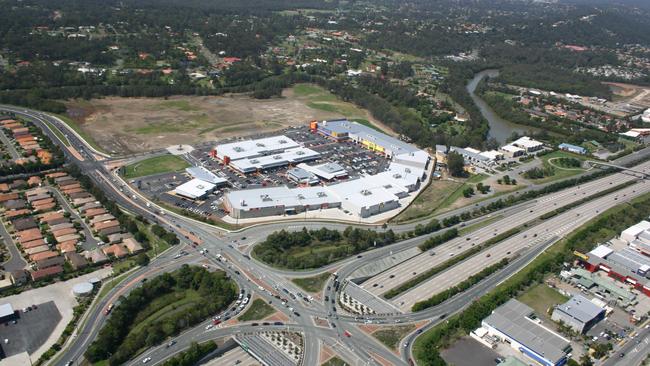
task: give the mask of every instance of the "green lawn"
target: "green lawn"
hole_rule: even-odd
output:
[[[385,328],[375,331],[372,335],[382,343],[391,349],[396,350],[398,349],[400,340],[404,337],[411,332],[415,330],[416,326],[412,324],[408,324],[410,325],[405,325]]]
[[[467,187],[471,185],[475,184],[487,178],[487,175],[483,174],[476,174],[471,176],[460,186],[450,195],[446,197],[442,203],[438,206],[434,212],[441,212],[455,203],[459,199],[463,196],[463,190]]]
[[[305,100],[308,107],[319,110],[339,114],[351,119],[357,118],[362,119],[366,118],[367,112],[364,110],[351,103],[345,102],[339,99],[333,94],[317,85],[311,84],[297,84],[293,89],[295,96]]]
[[[501,215],[497,215],[478,222],[471,225],[466,226],[462,228],[458,231],[458,236],[462,236],[473,231],[477,230],[490,224],[503,218]]]
[[[559,158],[574,158],[583,161],[588,158],[585,156],[564,151],[559,151],[559,150],[548,154],[541,157],[544,167],[553,166],[555,170],[555,175],[539,179],[530,180],[536,183],[545,183],[566,178],[585,172],[586,170],[582,168],[564,168],[552,162]]]
[[[555,305],[566,302],[569,298],[563,295],[556,290],[543,283],[540,283],[532,287],[525,292],[518,296],[518,300],[528,305],[533,308],[538,316],[544,316],[547,314],[547,310]]]
[[[161,156],[150,158],[124,167],[123,174],[124,178],[129,179],[156,174],[170,172],[181,171],[191,165],[188,162],[177,156],[173,155],[164,155]]]
[[[250,306],[237,320],[244,321],[261,320],[271,315],[277,311],[274,308],[266,303],[263,299],[255,299]]]
[[[323,89],[315,85],[311,84],[297,84],[293,89],[294,92],[296,96],[307,96],[316,94],[320,94],[325,93]]]
[[[327,272],[313,277],[301,278],[295,278],[290,280],[295,284],[307,292],[316,293],[320,292],[331,275],[329,272]]]
[[[164,319],[172,317],[178,313],[182,313],[188,309],[198,305],[203,300],[196,290],[185,290],[184,291],[174,292],[157,298],[148,304],[146,308],[139,312],[134,322],[135,326],[131,329],[130,333],[137,333],[143,330],[152,323],[163,321]]]
[[[432,181],[405,210],[400,213],[394,220],[396,222],[403,222],[431,215],[436,211],[446,199],[462,186],[462,183],[446,180],[440,180],[438,181]]]

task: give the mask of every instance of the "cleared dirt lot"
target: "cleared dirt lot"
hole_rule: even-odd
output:
[[[614,94],[614,100],[621,101],[645,107],[650,107],[650,88],[631,84],[621,83],[617,83],[609,82],[604,84],[610,85],[610,88]]]
[[[218,96],[179,96],[166,99],[158,98],[126,98],[112,97],[88,101],[78,100],[68,102],[68,115],[103,149],[112,153],[128,153],[145,151],[177,144],[190,144],[281,129],[290,126],[303,125],[314,119],[321,120],[341,117],[370,119],[367,112],[358,108],[352,104],[339,101],[334,96],[320,88],[309,85],[301,85],[285,90],[282,97],[268,100],[256,100],[244,95]]]

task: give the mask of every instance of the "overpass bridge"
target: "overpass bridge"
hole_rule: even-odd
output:
[[[634,174],[642,179],[646,179],[650,178],[650,173],[636,169],[631,168],[620,165],[605,162],[589,160],[584,163],[594,166],[603,166],[629,172]]]

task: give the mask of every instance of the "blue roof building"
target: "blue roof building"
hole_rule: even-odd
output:
[[[562,150],[571,152],[573,153],[585,155],[588,151],[583,147],[566,143],[562,143],[557,147]]]

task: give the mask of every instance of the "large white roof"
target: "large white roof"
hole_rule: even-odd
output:
[[[209,170],[203,167],[199,166],[192,167],[186,168],[186,172],[192,176],[193,178],[200,179],[207,182],[217,185],[227,182],[227,179],[218,176]]]
[[[231,162],[231,165],[236,169],[243,172],[253,171],[259,169],[261,170],[273,167],[297,163],[318,158],[321,154],[308,148],[297,148],[278,153],[269,155],[242,159]]]
[[[414,151],[397,155],[394,156],[394,159],[398,159],[401,161],[406,161],[424,165],[429,161],[430,157],[426,151],[422,150]]]
[[[519,146],[526,149],[542,146],[543,144],[542,142],[532,139],[528,136],[524,136],[510,143],[516,146]]]
[[[336,163],[329,162],[327,163],[312,166],[302,163],[297,166],[327,180],[331,180],[337,177],[347,176],[347,171],[340,165]]]
[[[419,168],[401,164],[399,163],[392,162],[389,166],[387,171],[393,172],[394,173],[398,173],[404,176],[407,176],[410,181],[412,175],[419,178],[417,179],[422,179],[426,172],[424,169]]]
[[[383,187],[386,183],[376,178],[376,176],[369,176],[358,179],[351,180],[341,183],[328,186],[328,188],[341,198],[342,201],[346,201],[351,204],[357,207],[369,207],[380,204],[400,200],[397,196]]]
[[[0,305],[0,318],[3,317],[4,317],[15,314],[11,304],[7,303]]]
[[[649,229],[650,229],[650,222],[644,220],[626,229],[621,233],[621,237],[637,237],[643,232]]]
[[[174,192],[179,195],[190,198],[197,198],[202,196],[211,191],[216,187],[214,184],[195,178],[175,188]]]
[[[398,139],[387,135],[374,129],[361,124],[343,119],[344,120],[339,120],[323,121],[318,127],[340,134],[346,133],[353,138],[363,139],[371,142],[393,152],[395,155],[419,151],[416,147]]]
[[[226,196],[232,207],[239,209],[246,210],[278,206],[293,207],[304,205],[324,204],[326,203],[331,204],[341,202],[340,198],[335,195],[326,187],[310,187],[290,189],[284,185],[279,187],[273,187],[243,190],[229,192]]]
[[[228,156],[232,161],[249,157],[253,157],[263,155],[270,152],[283,151],[301,146],[289,137],[282,135],[258,139],[239,141],[230,143],[217,145],[215,149],[218,157]]]
[[[599,246],[592,250],[589,254],[600,258],[605,258],[613,252],[613,250],[612,249],[608,247],[603,245],[599,245]]]
[[[501,150],[508,152],[514,153],[516,152],[525,151],[525,150],[519,147],[515,146],[511,144],[509,144],[501,147]]]

